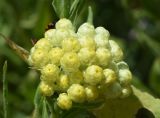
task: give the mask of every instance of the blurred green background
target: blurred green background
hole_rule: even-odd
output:
[[[124,52],[124,59],[128,64],[134,76],[133,84],[142,90],[146,90],[156,97],[160,97],[160,6],[160,0],[86,0],[86,4],[83,8],[79,18],[77,22],[79,24],[86,21],[88,12],[86,6],[91,5],[93,9],[94,13],[94,26],[103,26],[108,29],[111,34],[111,38],[115,40],[119,43],[122,48]],[[24,1],[16,0],[0,0],[0,32],[21,46],[28,50],[32,47],[31,40],[36,40],[42,37],[47,26],[50,23],[57,20],[57,17],[53,9],[52,4],[52,0],[22,0]],[[38,73],[30,69],[27,64],[20,59],[6,44],[4,40],[0,36],[0,78],[2,78],[2,68],[5,60],[9,61],[8,62],[8,70],[7,74],[9,93],[9,109],[10,117],[17,118],[25,118],[31,114],[33,109],[33,99],[35,91],[39,81],[39,77]],[[2,117],[2,79],[0,79],[0,117]]]

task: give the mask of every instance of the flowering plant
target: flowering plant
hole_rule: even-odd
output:
[[[44,33],[44,37],[38,40],[29,52],[20,47],[13,42],[9,40],[4,37],[10,46],[29,64],[31,68],[40,71],[40,83],[38,87],[36,92],[34,101],[35,107],[32,117],[35,118],[69,118],[73,117],[84,118],[104,118],[108,117],[113,118],[131,118],[141,107],[146,107],[155,114],[157,118],[159,117],[159,113],[157,113],[155,105],[148,108],[148,104],[144,102],[139,103],[135,97],[135,96],[140,98],[144,97],[141,92],[132,86],[131,87],[132,79],[132,75],[127,64],[123,59],[123,52],[119,45],[113,40],[110,37],[109,31],[103,27],[94,27],[92,20],[93,20],[91,6],[89,9],[88,20],[77,28],[76,19],[77,19],[77,15],[80,9],[78,6],[79,4],[83,4],[83,1],[75,0],[76,1],[70,0],[54,0],[53,4],[55,11],[59,17],[59,19],[56,23],[54,27],[48,30]],[[125,107],[127,107],[130,113],[125,114]],[[5,76],[6,65],[5,63],[4,70],[4,74]],[[155,99],[148,95],[144,94],[151,99]],[[159,101],[154,102],[159,104]],[[112,107],[113,111],[110,112]],[[133,105],[135,107],[129,107]]]

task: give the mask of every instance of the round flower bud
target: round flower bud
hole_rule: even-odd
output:
[[[97,48],[101,47],[105,48],[109,48],[109,42],[107,37],[105,37],[105,35],[100,34],[96,34],[94,38],[95,44],[96,42],[96,46]]]
[[[119,62],[116,64],[119,70],[120,69],[129,69],[129,68],[126,62],[122,61],[120,62]]]
[[[95,31],[94,26],[89,23],[86,23],[82,24],[79,28],[77,33],[78,35],[83,37],[84,36],[94,37],[95,33]]]
[[[111,48],[111,52],[113,60],[117,62],[122,60],[123,56],[123,53],[121,49],[118,44],[114,41],[113,40],[109,40],[110,48]]]
[[[78,54],[78,56],[80,60],[82,66],[87,66],[94,63],[96,60],[96,55],[95,57],[96,53],[94,50],[87,48],[81,48]]]
[[[59,76],[59,68],[53,64],[48,64],[42,68],[41,71],[42,77],[41,78],[42,80],[47,82],[48,83],[52,83],[56,81]]]
[[[34,53],[35,49],[35,47],[32,47],[30,51],[31,54]]]
[[[55,38],[56,29],[50,29],[46,31],[44,36],[46,40],[47,39],[50,40],[54,40]]]
[[[67,72],[73,72],[77,71],[80,65],[80,62],[77,54],[72,52],[68,53],[65,53],[63,57],[61,58],[60,62],[63,69]]]
[[[103,73],[105,77],[105,84],[108,85],[109,85],[116,81],[117,77],[115,72],[111,69],[105,69],[104,68]]]
[[[69,96],[65,93],[63,93],[59,94],[59,97],[57,99],[57,104],[61,109],[68,110],[72,107],[72,101]]]
[[[62,49],[66,52],[74,51],[72,52],[78,52],[80,48],[80,44],[78,40],[73,38],[68,38],[70,39],[66,39],[62,41]]]
[[[58,81],[59,90],[61,91],[65,91],[64,92],[68,89],[69,85],[70,85],[68,76],[66,75],[61,75]]]
[[[108,48],[109,46],[108,47],[109,43],[108,39],[109,37],[109,33],[105,28],[101,27],[98,27],[94,30],[96,31],[96,35],[95,35],[94,39],[96,43],[97,47],[101,47]]]
[[[132,92],[132,88],[130,86],[128,87],[122,88],[122,93],[120,97],[121,98],[125,98],[129,96]]]
[[[103,27],[97,27],[95,30],[96,34],[100,34],[104,35],[109,38],[109,34],[110,35],[108,31],[109,30],[107,30]]]
[[[132,76],[131,72],[127,69],[120,69],[119,72],[119,80],[121,85],[125,85],[125,86],[130,84],[132,80]]]
[[[94,101],[98,96],[98,92],[97,87],[93,86],[88,86],[85,88],[86,96],[87,101]]]
[[[43,95],[48,96],[49,96],[53,95],[54,91],[53,87],[48,84],[46,84],[46,83],[42,81],[40,85],[40,89]]]
[[[105,89],[102,87],[105,91],[104,90],[104,94],[106,98],[107,99],[111,99],[119,97],[121,95],[122,89],[121,85],[117,82],[116,82],[111,85],[107,87],[105,87]],[[104,84],[104,86],[105,86],[105,85]]]
[[[62,29],[57,29],[59,30],[56,30],[54,38],[55,36],[55,38],[51,40],[51,41],[53,45],[53,46],[57,46],[61,47],[61,44],[63,40],[70,37],[70,32],[68,30]]]
[[[69,97],[73,100],[72,101],[79,103],[81,103],[85,101],[86,96],[84,87],[79,84],[72,84],[68,90],[67,92]]]
[[[38,67],[36,68],[40,68],[48,63],[48,51],[44,50],[40,48],[38,49],[37,49],[32,53],[31,54],[31,58],[33,66]]]
[[[99,65],[103,66],[107,66],[109,63],[111,59],[111,54],[109,50],[104,48],[98,48],[96,52],[96,54],[98,61]]]
[[[84,81],[88,84],[92,85],[96,85],[101,83],[103,79],[103,72],[102,68],[96,65],[91,65],[93,66],[89,66],[84,73]]]
[[[50,63],[54,64],[58,66],[60,65],[60,60],[64,53],[62,49],[58,47],[54,48],[52,48],[49,52],[49,59]]]
[[[84,81],[83,77],[83,73],[79,70],[75,72],[73,72],[69,74],[70,84],[79,84],[83,83],[83,79]]]
[[[48,40],[44,38],[43,38],[39,40],[38,40],[36,44],[34,45],[35,49],[41,48],[41,49],[49,51],[52,47],[52,45],[49,40]]]
[[[74,30],[73,26],[70,20],[66,19],[67,18],[63,18],[59,20],[56,24],[56,29],[61,29],[70,30]]]
[[[78,38],[78,39],[82,48],[89,48],[95,50],[96,46],[95,42],[92,38],[88,37],[82,37]]]

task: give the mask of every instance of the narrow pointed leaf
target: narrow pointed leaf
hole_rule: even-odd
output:
[[[48,114],[46,101],[47,100],[43,99],[43,105],[42,118],[49,118],[49,115]]]
[[[39,89],[39,86],[36,91],[36,93],[34,99],[34,104],[35,108],[33,113],[32,118],[40,118],[41,116],[41,111],[42,99],[42,95]]]
[[[10,48],[14,50],[25,62],[29,62],[28,61],[29,52],[15,43],[11,40],[7,38],[2,34],[0,32],[0,36],[2,36],[5,40],[7,44],[8,44]]]
[[[53,0],[52,4],[54,9],[56,13],[59,18],[68,18],[69,17],[70,5],[70,0]]]
[[[88,17],[87,22],[91,24],[93,24],[93,12],[91,6],[89,6],[88,9]]]

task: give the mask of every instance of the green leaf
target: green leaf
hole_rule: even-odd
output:
[[[65,114],[66,115],[61,118],[96,118],[95,115],[94,115],[90,112],[84,109],[72,109],[71,111]]]
[[[43,105],[42,118],[49,118],[47,107],[46,100],[44,97],[43,101]]]
[[[7,61],[5,61],[3,68],[3,113],[4,111],[3,115],[4,113],[4,118],[7,118],[8,116],[7,111],[8,113],[8,103],[7,98],[8,94],[7,96],[8,92],[7,81],[6,77],[7,67]]]
[[[106,100],[106,102],[103,107],[100,108],[95,111],[94,111],[97,117],[100,118],[135,118],[136,115],[139,109],[144,108],[151,112],[152,116],[153,114],[155,118],[160,118],[160,100],[155,98],[149,94],[145,92],[143,92],[139,90],[133,86],[132,87],[133,91],[133,95],[132,95],[129,97],[124,99]],[[147,116],[148,118],[150,117],[148,116]]]
[[[158,58],[156,58],[153,64],[152,68],[150,72],[149,84],[152,89],[152,91],[153,89],[155,93],[159,95],[160,95],[160,57]]]
[[[34,103],[35,107],[32,118],[41,118],[41,111],[42,99],[43,101],[42,95],[40,91],[39,86],[36,91],[36,93],[34,99]]]
[[[87,1],[81,0],[74,0],[71,5],[69,18],[72,22],[75,27],[76,27],[78,23],[77,22],[79,17],[85,8],[85,2]]]
[[[5,40],[6,42],[10,47],[12,49],[26,62],[28,62],[28,60],[29,52],[15,43],[11,40],[7,38],[2,34],[0,32],[0,36],[2,36]]]
[[[54,9],[56,13],[59,18],[68,18],[69,17],[70,7],[70,0],[53,0],[52,4]]]
[[[101,100],[92,102],[79,103],[81,104],[75,103],[73,104],[73,108],[87,109],[94,109],[101,106],[104,102],[104,100]]]

